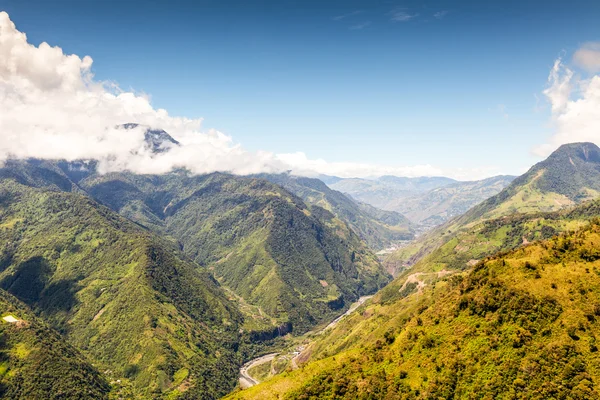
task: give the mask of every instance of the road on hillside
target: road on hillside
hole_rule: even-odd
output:
[[[272,361],[279,353],[271,353],[252,360],[244,364],[240,369],[239,383],[241,388],[245,389],[255,385],[260,382],[248,374],[248,370],[253,367]]]

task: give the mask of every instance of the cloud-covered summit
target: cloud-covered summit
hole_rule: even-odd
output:
[[[163,173],[178,167],[184,167],[196,174],[218,170],[244,174],[265,171],[277,171],[285,168],[272,154],[261,152],[251,153],[244,150],[229,137],[215,130],[201,131],[202,120],[170,116],[166,110],[153,108],[147,96],[121,90],[118,86],[94,80],[91,57],[64,54],[61,48],[42,43],[37,47],[29,43],[26,35],[18,30],[5,11],[0,13],[0,127],[3,139],[0,143],[0,161],[10,158],[77,159],[97,159],[101,171],[126,169],[142,173]],[[182,146],[174,146],[167,152],[156,153],[146,145],[147,128],[169,132]],[[133,121],[141,126],[123,126]]]

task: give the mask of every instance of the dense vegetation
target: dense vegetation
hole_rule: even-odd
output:
[[[170,236],[179,242],[184,253],[209,270],[226,286],[252,306],[258,307],[244,329],[267,329],[289,323],[296,332],[308,330],[316,323],[331,318],[361,295],[374,292],[388,282],[389,278],[375,257],[347,225],[319,206],[307,207],[303,201],[280,187],[264,180],[236,177],[226,174],[213,174],[202,176],[189,176],[183,172],[162,176],[143,176],[121,173],[89,176],[79,184],[98,200],[141,224]]]
[[[600,356],[597,345],[597,334],[600,322],[600,221],[594,220],[590,225],[575,232],[561,235],[485,259],[469,272],[449,276],[418,293],[386,302],[381,297],[338,327],[312,349],[312,362],[293,372],[285,373],[249,390],[234,394],[235,398],[275,398],[284,394],[287,399],[364,399],[387,398],[392,399],[473,398],[589,399],[600,397]]]
[[[240,341],[238,330],[243,320],[233,303],[229,302],[212,277],[182,255],[175,247],[83,195],[28,187],[5,178],[0,183],[0,287],[8,291],[30,306],[72,345],[83,352],[113,382],[117,396],[148,398],[181,393],[194,397],[213,398],[224,394],[234,386],[241,357],[237,352]]]
[[[58,162],[29,160],[25,162],[13,161],[0,171],[0,175],[31,186],[78,192],[89,195],[122,215],[159,234],[212,273],[225,285],[234,291],[229,293],[246,316],[243,330],[248,331],[263,331],[257,337],[267,338],[271,332],[301,331],[332,317],[362,294],[372,293],[390,280],[374,255],[345,222],[317,205],[307,207],[303,201],[280,187],[260,179],[251,179],[222,174],[191,176],[182,171],[162,176],[139,176],[127,173],[95,174],[95,162]],[[378,216],[394,223],[396,215]],[[344,196],[339,194],[346,201],[357,206]]]
[[[326,209],[348,224],[372,249],[380,250],[388,247],[394,242],[414,238],[414,230],[410,221],[400,213],[382,210],[365,203],[358,202],[339,192],[331,189],[321,181],[313,178],[301,177],[285,174],[261,174],[259,176],[283,187],[301,198],[309,204],[318,206]]]
[[[60,336],[41,321],[23,304],[10,294],[0,288],[0,303],[1,317],[14,317],[16,322],[0,321],[0,397],[14,400],[77,399],[87,398],[100,399],[107,399],[110,387],[105,380],[77,350],[65,343]]]

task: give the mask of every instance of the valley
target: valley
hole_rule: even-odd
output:
[[[300,393],[329,391],[319,378],[341,372],[351,377],[350,366],[363,363],[362,371],[380,384],[392,378],[372,374],[387,357],[400,357],[402,370],[419,378],[409,383],[395,383],[397,390],[437,394],[424,377],[433,372],[413,367],[411,346],[390,353],[397,343],[423,337],[423,349],[436,349],[448,340],[439,328],[410,333],[415,320],[444,321],[454,327],[451,315],[462,316],[463,308],[448,314],[465,291],[463,282],[472,281],[482,265],[526,253],[531,260],[524,264],[536,276],[554,267],[558,251],[545,249],[583,235],[595,240],[595,218],[600,218],[600,203],[592,199],[598,187],[589,165],[600,161],[600,148],[586,144],[564,147],[494,196],[448,222],[424,233],[397,214],[366,207],[314,179],[303,179],[287,175],[242,177],[225,174],[190,175],[183,172],[152,176],[127,173],[99,174],[92,163],[83,171],[76,164],[53,161],[13,161],[0,168],[0,235],[2,239],[0,281],[2,293],[14,295],[88,360],[89,368],[101,370],[112,395],[136,398],[202,396],[241,398],[276,398],[283,394],[304,398]],[[569,182],[583,169],[580,189],[556,185],[567,158]],[[583,241],[579,249],[567,248],[593,264],[596,254]],[[4,313],[4,328],[28,325],[13,313]],[[540,332],[515,317],[516,325],[507,330]],[[521,293],[523,304],[537,304],[530,294]],[[375,247],[387,242],[393,245],[375,255]],[[362,390],[350,385],[346,397]],[[553,186],[546,185],[545,176],[552,176]],[[165,134],[152,136],[154,145]],[[532,249],[555,254],[542,256]],[[16,370],[12,360],[5,368]]]
[[[288,347],[287,352],[279,353],[272,353],[261,356],[247,362],[240,368],[239,384],[241,389],[246,389],[261,383],[258,379],[250,374],[251,371],[267,364],[268,370],[266,377],[277,375],[273,364],[276,358],[279,365],[279,371],[283,370],[289,367],[293,370],[298,368],[297,360],[303,358],[303,353],[306,344],[312,340],[311,338],[325,333],[327,330],[332,329],[345,317],[352,314],[362,305],[373,296],[362,296],[356,302],[351,305],[345,313],[336,318],[324,327],[315,331],[308,332],[304,335],[291,340],[292,346],[296,343],[305,343],[294,347]]]
[[[142,1],[0,0],[0,400],[600,400],[600,2],[520,2],[260,1]]]

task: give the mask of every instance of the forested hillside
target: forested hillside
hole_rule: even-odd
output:
[[[110,388],[109,384],[81,353],[66,343],[62,337],[43,322],[25,305],[4,290],[0,289],[0,359],[0,397],[13,400],[74,399],[90,398],[97,399],[107,399]]]
[[[318,206],[307,207],[303,201],[280,187],[262,179],[243,178],[225,174],[213,174],[202,176],[189,176],[183,172],[161,176],[144,176],[122,173],[118,174],[93,175],[80,182],[81,187],[101,202],[148,228],[167,234],[179,243],[184,253],[209,270],[225,285],[250,304],[258,307],[267,320],[279,325],[291,324],[291,329],[301,332],[321,321],[330,319],[362,295],[375,292],[389,281],[389,277],[373,254],[345,224],[328,211]]]
[[[105,378],[119,382],[114,391],[125,397],[156,397],[163,393],[186,393],[194,397],[202,393],[205,398],[215,398],[233,388],[241,356],[237,352],[240,343],[239,330],[244,320],[235,305],[229,301],[210,275],[188,260],[173,246],[83,195],[29,187],[4,178],[0,183],[0,287],[26,303],[70,344],[82,351],[99,370],[106,372]]]
[[[582,229],[487,258],[468,272],[450,275],[418,291],[387,299],[384,293],[313,347],[312,362],[296,371],[280,375],[258,386],[236,394],[231,398],[277,398],[300,399],[321,398],[344,399],[391,398],[422,399],[455,397],[510,398],[572,398],[591,399],[599,396],[600,362],[596,335],[600,319],[600,264],[597,249],[600,238],[600,226],[597,219]]]
[[[385,249],[395,242],[402,240],[408,240],[414,238],[414,228],[410,221],[400,213],[393,211],[386,211],[352,199],[340,192],[331,189],[321,181],[313,178],[301,177],[285,174],[260,174],[259,176],[283,187],[301,198],[309,204],[320,206],[331,212],[343,221],[347,222],[357,235],[367,242],[372,249],[377,250]]]

